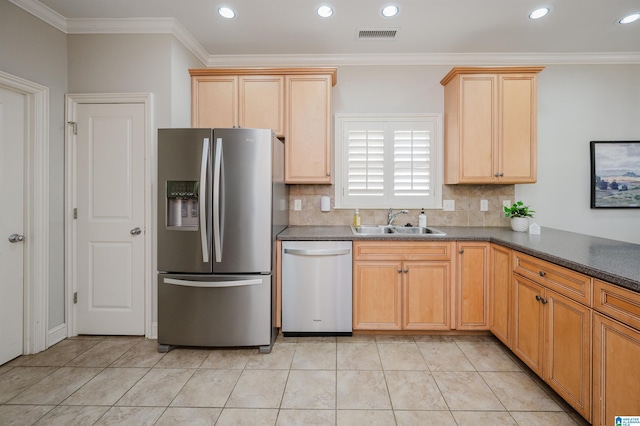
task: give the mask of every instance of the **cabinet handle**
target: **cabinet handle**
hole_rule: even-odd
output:
[[[541,301],[542,298],[538,295],[535,296],[535,297],[537,301]]]
[[[402,272],[407,273],[409,272],[408,269],[406,269]]]
[[[465,253],[464,252],[464,249],[460,249],[459,252],[461,254]]]
[[[539,276],[541,277],[543,277],[547,274],[543,271],[539,271]]]
[[[541,298],[541,302],[544,304],[547,304],[548,302],[545,298]]]
[[[503,175],[505,174],[501,172],[499,175],[501,177],[505,176]]]
[[[398,269],[397,271],[398,273],[402,273],[403,272],[402,269]]]
[[[499,174],[497,172],[493,175],[496,177],[499,177]]]

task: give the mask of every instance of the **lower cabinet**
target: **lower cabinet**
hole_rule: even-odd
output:
[[[598,280],[594,280],[594,309],[598,311],[593,313],[593,425],[616,425],[615,416],[640,416],[640,293],[630,291]]]
[[[491,244],[489,258],[489,298],[490,310],[489,319],[490,331],[509,348],[511,348],[511,320],[512,306],[511,302],[512,298],[512,269],[511,262],[512,250],[495,244]]]
[[[451,282],[450,243],[362,242],[354,242],[353,284],[353,330],[449,330],[451,323]]]
[[[588,421],[591,417],[591,356],[590,352],[591,330],[591,309],[530,280],[513,274],[513,326],[512,351],[535,372],[578,412]]]
[[[489,330],[489,324],[489,268],[489,242],[457,242],[456,281],[456,321],[455,328],[459,330]]]

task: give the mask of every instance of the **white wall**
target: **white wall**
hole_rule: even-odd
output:
[[[191,79],[187,69],[196,68],[203,68],[204,66],[184,45],[174,38],[172,42],[171,81],[171,127],[179,128],[182,127],[191,127]]]
[[[544,226],[640,244],[640,209],[590,209],[590,141],[621,140],[640,140],[640,65],[576,65],[571,66],[549,66],[539,74],[538,103],[538,183],[531,185],[516,185],[516,197],[531,205],[536,211],[535,221]]]
[[[0,0],[0,70],[39,84],[49,88],[49,118],[50,122],[49,141],[50,166],[49,173],[49,205],[50,211],[49,256],[49,285],[48,326],[49,330],[64,323],[65,318],[64,305],[64,214],[64,95],[67,90],[67,60],[66,35],[37,18],[5,0]]]

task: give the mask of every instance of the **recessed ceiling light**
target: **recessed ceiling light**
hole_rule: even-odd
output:
[[[529,18],[534,20],[537,19],[541,18],[547,15],[550,11],[550,9],[546,7],[542,8],[540,8],[535,10],[529,14]]]
[[[223,17],[229,19],[235,18],[236,14],[231,8],[227,7],[220,7],[218,10],[218,14]]]
[[[332,16],[333,14],[333,10],[330,6],[322,5],[324,6],[320,6],[317,10],[317,14],[321,17],[324,18],[328,18]]]
[[[640,19],[640,13],[633,13],[635,14],[631,14],[622,18],[618,21],[621,24],[628,24],[636,21]]]
[[[390,18],[395,16],[398,14],[399,10],[398,6],[394,5],[388,5],[383,8],[381,12],[384,17]]]

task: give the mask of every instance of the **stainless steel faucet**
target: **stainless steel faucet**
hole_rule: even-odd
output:
[[[392,223],[393,219],[397,216],[401,214],[407,214],[409,213],[408,210],[402,210],[398,212],[394,213],[392,208],[390,208],[388,212],[388,224],[386,225],[390,226]]]

